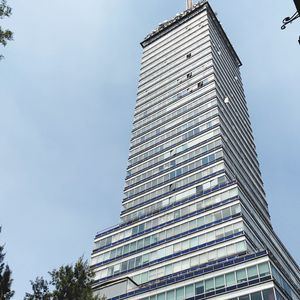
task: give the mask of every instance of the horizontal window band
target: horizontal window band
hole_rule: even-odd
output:
[[[150,204],[156,201],[174,194],[174,192],[178,192],[194,185],[199,184],[204,181],[209,180],[207,179],[212,179],[217,176],[222,174],[226,175],[226,170],[224,169],[194,181],[185,185],[163,194],[155,197],[148,200],[129,209],[123,210],[121,213],[121,217],[125,214],[129,214],[127,213],[131,212],[148,204]],[[204,195],[205,192],[202,192],[198,194]]]
[[[130,148],[130,150],[132,150],[139,146],[152,140],[176,128],[198,117],[207,113],[211,110],[212,110],[219,107],[217,103],[212,106],[205,109],[206,110],[201,111],[194,115],[170,127],[165,129],[166,130],[161,131],[157,134],[154,135],[149,138],[139,142],[135,146]],[[196,109],[194,108],[190,109],[183,113],[186,114],[187,114]],[[210,101],[206,101],[200,106],[205,106],[206,103]],[[166,124],[171,121],[174,121],[171,119],[167,121]],[[153,131],[156,129],[154,128],[149,131]],[[157,127],[160,127],[164,124],[161,124]],[[134,140],[138,138],[139,137],[135,137]],[[140,135],[144,135],[146,133],[144,133]]]
[[[239,264],[243,263],[263,257],[268,255],[268,250],[264,250],[259,252],[238,257],[236,255],[218,260],[211,263],[207,263],[203,265],[197,266],[187,270],[176,273],[170,276],[170,275],[163,278],[157,282],[149,282],[147,286],[143,285],[137,290],[126,294],[121,295],[118,297],[112,299],[126,299],[126,298],[138,295],[167,286],[172,284],[190,279],[208,274],[218,270],[233,266]],[[94,288],[101,287],[101,283],[100,284],[99,280],[93,282]]]
[[[183,151],[172,156],[172,155],[168,157],[157,162],[150,166],[148,166],[137,172],[132,176],[136,176],[140,174],[140,173],[144,173],[144,172],[160,165],[167,162],[178,158],[178,156],[184,155],[184,154],[196,149],[206,144],[210,144],[209,143],[222,137],[223,136],[219,133],[214,136],[210,138],[188,148]],[[128,169],[129,169],[135,166],[133,165],[132,165],[127,168]],[[168,152],[168,151],[169,150],[165,151]]]
[[[142,159],[137,162],[130,165],[129,168],[140,164],[152,158],[170,150],[180,145],[193,139],[202,135],[204,135],[210,131],[213,131],[214,129],[221,128],[220,125],[221,124],[217,124],[213,126],[198,133],[186,139],[168,147],[162,150],[147,157]],[[209,140],[205,140],[206,143]],[[134,158],[132,157],[137,156],[135,155],[131,157]],[[143,150],[142,152],[144,152]],[[175,158],[175,155],[174,156]],[[129,159],[130,161],[130,158]]]
[[[186,164],[193,162],[193,161],[210,154],[210,153],[223,149],[223,145],[219,145],[219,146],[212,148],[211,149],[191,158],[184,161],[176,165],[164,170],[160,172],[145,178],[141,180],[136,183],[129,186],[125,189],[123,190],[125,191],[130,188],[134,187],[141,184],[160,176]],[[130,178],[125,179],[128,180],[130,180]]]
[[[239,237],[245,236],[245,232],[241,230],[241,232],[236,233],[229,236],[200,245],[195,247],[166,256],[159,259],[154,260],[151,262],[146,263],[140,266],[118,273],[114,275],[108,276],[99,280],[99,282],[101,282],[113,279],[119,277],[120,275],[124,275],[135,271],[142,270],[151,266],[153,266],[176,258],[181,256],[195,252],[198,250],[202,250],[210,247],[213,246],[219,245],[227,241],[230,241],[235,239]],[[93,270],[98,268],[102,266],[103,265],[97,264],[90,266]]]
[[[192,169],[188,171],[187,172],[173,178],[167,180],[149,188],[145,189],[144,190],[129,197],[126,199],[131,199],[142,195],[145,193],[149,192],[154,189],[158,188],[171,183],[175,181],[174,180],[180,179],[195,172],[199,171],[213,165],[218,163],[224,161],[224,157],[220,157],[206,164],[204,164],[194,169]],[[125,190],[125,193],[128,189],[132,189],[134,187],[127,187],[129,188]],[[146,182],[148,181],[147,179]]]
[[[96,265],[99,266],[105,265],[114,261],[117,261],[126,257],[129,257],[140,252],[141,251],[145,251],[151,249],[169,242],[171,242],[180,238],[185,237],[189,235],[195,233],[203,231],[201,230],[212,228],[217,225],[225,224],[226,222],[240,218],[243,215],[240,213],[233,215],[201,226],[173,236],[152,244],[148,246],[141,248],[138,249],[128,253],[102,262]],[[93,252],[93,254],[100,252],[101,252],[101,250],[99,251]]]
[[[200,195],[196,194],[198,195],[193,195],[193,196],[178,202],[172,204],[153,213],[138,219],[134,221],[123,223],[120,224],[104,230],[99,232],[95,237],[95,239],[98,239],[109,234],[120,230],[139,222],[143,220],[147,220],[149,218],[162,213],[162,212],[166,212],[171,209],[176,207],[180,207],[182,205],[193,201],[197,198],[199,198],[203,196],[204,195]],[[205,195],[208,195],[217,191],[218,190],[222,191],[221,190],[227,187],[235,186],[237,183],[235,180],[224,184],[216,189],[212,189],[208,191]],[[214,208],[214,204],[213,206],[210,208]]]
[[[98,252],[103,251],[115,246],[126,242],[136,238],[152,232],[178,222],[203,213],[230,203],[240,200],[239,196],[235,196],[235,197],[230,198],[223,201],[206,207],[194,212],[175,219],[156,226],[138,233],[131,236],[105,246],[101,247],[98,248],[93,251],[93,254]],[[172,209],[174,207],[172,207],[168,209]],[[181,206],[182,204],[178,205]],[[189,202],[191,201],[190,199]]]

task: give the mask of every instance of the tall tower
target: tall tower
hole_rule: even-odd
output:
[[[163,23],[142,41],[143,53],[139,85],[133,125],[132,136],[120,224],[97,234],[91,264],[95,274],[94,290],[97,295],[105,295],[107,299],[154,300],[212,299],[265,300],[300,299],[300,269],[272,229],[243,88],[240,73],[241,62],[207,1],[203,1],[193,5],[191,1],[187,1],[187,9],[173,19]]]

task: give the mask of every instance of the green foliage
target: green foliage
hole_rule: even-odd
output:
[[[14,294],[14,292],[11,288],[12,281],[11,274],[12,274],[10,269],[9,266],[4,263],[5,254],[3,253],[4,249],[4,247],[2,246],[0,246],[0,299],[2,300],[6,300],[11,299]],[[0,233],[1,231],[1,226],[0,228]]]
[[[33,294],[26,293],[26,295],[24,299],[29,300],[51,300],[51,294],[49,290],[49,283],[42,278],[37,277],[35,281],[31,281],[32,291],[33,289]]]
[[[0,44],[4,46],[6,46],[8,41],[11,41],[13,38],[13,32],[7,29],[2,29],[1,25],[0,27]],[[12,12],[12,9],[8,6],[7,5],[7,1],[5,0],[1,0],[0,7],[0,19],[2,19],[6,17],[10,17]],[[0,59],[3,58],[2,54],[1,56],[0,54]]]
[[[88,263],[81,258],[80,258],[73,267],[73,265],[61,266],[58,270],[54,270],[51,272],[49,272],[51,279],[49,283],[42,278],[38,278],[33,282],[31,282],[33,293],[31,294],[27,293],[24,300],[101,300],[97,297],[93,296],[92,289],[93,274],[89,267]]]

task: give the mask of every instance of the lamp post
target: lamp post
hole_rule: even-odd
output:
[[[281,28],[283,30],[287,27],[285,26],[291,23],[295,20],[300,17],[300,0],[294,0],[295,5],[297,10],[291,17],[287,17],[283,20],[283,24]]]
[[[296,7],[296,12],[290,17],[286,17],[283,21],[283,25],[281,27],[282,30],[286,29],[286,26],[291,23],[295,20],[300,17],[300,0],[294,0],[294,3]],[[300,45],[300,36],[298,41],[299,43]]]

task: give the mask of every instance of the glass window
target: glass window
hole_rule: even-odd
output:
[[[223,228],[219,228],[221,229],[216,230],[216,240],[221,238],[225,235],[223,233]]]
[[[146,237],[144,240],[144,246],[146,247],[150,245],[150,237]]]
[[[149,271],[149,281],[156,279],[157,276],[155,268],[154,270]]]
[[[174,273],[177,272],[181,271],[181,262],[178,262],[173,265],[173,269]]]
[[[130,252],[135,251],[137,246],[137,244],[138,243],[134,242],[130,244]]]
[[[213,291],[214,289],[214,278],[206,280],[205,281],[205,292]]]
[[[225,275],[226,282],[226,286],[228,287],[232,286],[236,284],[235,275],[235,274],[236,273],[232,272]]]
[[[252,293],[251,296],[251,300],[262,300],[262,297],[261,292],[255,292],[257,293]]]
[[[217,258],[217,252],[218,251],[214,250],[208,253],[208,260],[211,261],[218,259]]]
[[[241,283],[247,281],[247,278],[246,269],[241,269],[243,270],[238,270],[236,273],[237,279],[237,283]]]
[[[151,300],[156,300],[157,299],[156,295],[152,296],[148,299]]]
[[[196,228],[197,226],[197,220],[192,220],[194,221],[189,222],[189,228],[190,230]]]
[[[196,257],[191,258],[191,267],[196,266],[199,264],[199,256],[194,256]]]
[[[217,257],[220,258],[224,257],[228,254],[226,254],[226,249],[224,246],[223,248],[219,248],[217,251]]]
[[[139,233],[138,232],[138,226],[134,227],[132,229],[132,235]]]
[[[136,262],[135,263],[136,267],[140,266],[142,263],[142,256],[140,256],[136,258]]]
[[[181,265],[181,269],[184,270],[190,268],[190,259],[185,259],[187,260],[182,261]]]
[[[261,263],[263,264],[259,264],[258,267],[260,277],[262,277],[270,275],[270,273],[269,264],[267,263]]]
[[[215,280],[215,285],[216,289],[222,288],[225,287],[225,279],[223,275],[216,277]]]
[[[165,275],[168,275],[173,273],[173,266],[174,265],[170,264],[166,266],[165,269]]]
[[[157,295],[157,300],[165,300],[165,293],[160,293],[162,294]]]
[[[181,250],[181,243],[177,243],[176,245],[175,243],[173,250],[174,248],[174,253],[182,251]]]
[[[146,273],[142,273],[141,276],[141,283],[144,283],[148,281],[148,272],[144,272]]]
[[[187,298],[191,297],[195,295],[194,290],[194,284],[192,284],[185,287],[185,298]]]
[[[215,238],[215,232],[211,232],[207,234],[206,237],[206,241],[207,243],[214,240]]]
[[[150,262],[149,261],[149,254],[146,254],[142,256],[142,260],[143,264]]]
[[[220,212],[222,211],[218,212],[214,214],[215,220],[216,221],[217,220],[221,220],[222,218],[222,212]]]
[[[252,266],[254,267],[248,267],[247,270],[248,275],[248,279],[251,280],[258,278],[257,266]]]
[[[250,299],[249,295],[244,295],[246,296],[241,296],[240,295],[239,300],[250,300]]]
[[[176,289],[176,300],[184,300],[184,287]]]
[[[229,217],[231,214],[231,209],[229,208],[227,208],[223,210],[223,218]]]
[[[137,248],[140,249],[144,247],[144,240],[139,240],[137,244]]]
[[[144,223],[143,223],[139,225],[139,232],[145,231],[144,230]]]
[[[125,245],[123,249],[123,253],[125,254],[129,253],[129,245]]]
[[[127,269],[127,261],[123,262],[122,261],[121,268],[121,272],[128,270]]]
[[[181,250],[183,251],[189,249],[190,245],[190,241],[188,240],[184,241],[183,241],[181,245]]]
[[[246,246],[245,242],[240,242],[236,244],[236,251],[238,252],[242,252],[246,251]]]
[[[175,298],[175,292],[174,291],[171,291],[167,292],[166,296],[166,300],[174,300]]]
[[[197,246],[198,244],[198,238],[196,237],[190,240],[190,247],[192,248]]]
[[[269,289],[264,291],[263,292],[263,296],[264,300],[275,300],[274,292],[273,289]]]
[[[129,260],[128,269],[131,269],[135,267],[135,259],[131,259]]]
[[[200,282],[196,284],[195,287],[195,293],[196,295],[203,294],[204,292],[204,282]]]

